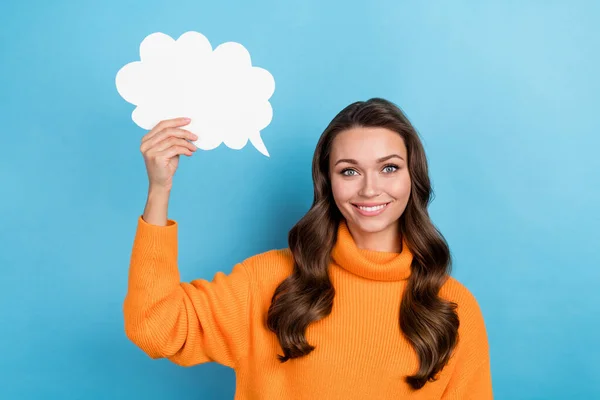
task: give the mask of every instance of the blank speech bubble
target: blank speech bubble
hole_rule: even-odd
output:
[[[180,117],[191,117],[191,123],[181,128],[194,132],[200,138],[193,143],[200,149],[211,150],[223,143],[230,148],[238,150],[244,147],[249,140],[256,149],[266,156],[269,154],[259,132],[269,125],[272,119],[273,111],[269,100],[274,92],[275,84],[273,77],[266,69],[252,66],[250,55],[244,46],[235,42],[225,42],[213,50],[207,38],[199,32],[190,31],[183,34],[176,40],[161,32],[150,34],[140,43],[140,61],[128,63],[119,70],[116,76],[116,88],[124,100],[137,106],[132,113],[132,120],[143,129],[150,130],[162,120]]]

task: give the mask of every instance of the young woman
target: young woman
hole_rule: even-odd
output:
[[[177,223],[167,218],[168,198],[180,154],[191,156],[196,149],[189,141],[197,138],[181,127],[190,122],[184,119],[164,120],[143,137],[141,147],[149,177],[149,194],[144,214],[139,217],[130,264],[128,292],[124,302],[125,331],[128,337],[152,358],[166,358],[184,367],[212,361],[234,368],[236,375],[236,399],[493,399],[487,336],[482,314],[474,296],[450,275],[451,259],[448,245],[428,216],[431,189],[424,149],[414,128],[397,106],[381,98],[350,104],[331,121],[317,144],[313,160],[314,200],[309,212],[289,231],[289,248],[272,250],[246,259],[233,267],[231,274],[217,273],[212,282],[202,279],[181,283],[177,263]]]

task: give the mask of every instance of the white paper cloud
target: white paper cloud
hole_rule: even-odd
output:
[[[223,43],[213,50],[207,38],[198,32],[188,31],[175,40],[166,34],[158,32],[147,36],[140,45],[140,61],[128,63],[119,70],[116,76],[116,86],[119,93],[126,101],[137,106],[132,114],[133,121],[143,129],[150,130],[161,120],[179,117],[189,117],[193,121],[182,128],[197,134],[199,138],[194,144],[200,149],[211,150],[223,143],[230,148],[238,150],[244,147],[249,139],[253,146],[264,155],[269,156],[259,132],[271,123],[273,112],[269,100],[275,89],[274,79],[267,70],[252,66],[250,55],[243,45],[233,42]]]

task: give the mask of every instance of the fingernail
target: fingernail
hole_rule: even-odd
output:
[[[184,121],[186,122],[190,122],[191,120],[191,119],[186,117],[185,119],[184,117]]]

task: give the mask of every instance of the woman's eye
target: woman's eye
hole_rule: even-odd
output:
[[[395,172],[398,168],[398,166],[394,165],[388,165],[383,168],[384,172],[389,173]]]
[[[345,176],[355,176],[353,175],[357,172],[355,170],[351,169],[345,169],[341,171],[341,174]]]
[[[353,169],[348,168],[343,170],[342,169],[341,174],[344,176],[353,176],[358,175],[357,171]],[[400,168],[396,165],[386,165],[383,169],[384,174],[385,173],[392,173],[399,169]]]

